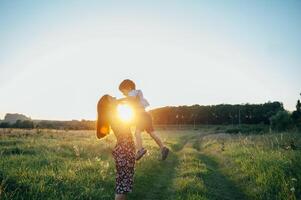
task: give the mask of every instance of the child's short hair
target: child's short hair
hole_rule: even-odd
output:
[[[136,86],[134,82],[133,81],[129,79],[126,79],[122,81],[119,86],[119,90],[123,90],[126,89],[135,90],[136,88]]]

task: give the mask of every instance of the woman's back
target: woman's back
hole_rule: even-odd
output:
[[[112,130],[117,140],[117,143],[124,142],[133,142],[133,137],[131,131],[130,126],[129,124],[125,124],[119,121],[120,120],[116,120],[112,122],[111,125]]]

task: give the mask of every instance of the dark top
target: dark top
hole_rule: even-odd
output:
[[[135,146],[130,128],[130,124],[125,123],[121,121],[116,117],[111,121],[111,127],[116,137],[117,141],[116,145],[112,153],[115,161],[116,167],[116,173],[115,194],[125,194],[132,191],[133,185],[134,176],[135,156]],[[115,116],[117,115],[112,115]]]

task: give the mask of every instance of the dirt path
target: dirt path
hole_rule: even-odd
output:
[[[235,183],[222,173],[218,163],[215,160],[208,156],[204,154],[200,154],[199,159],[205,164],[207,169],[208,169],[206,173],[200,173],[199,175],[204,182],[206,186],[207,190],[206,195],[208,199],[225,200],[235,200],[235,199],[239,200],[248,199],[241,190],[237,187]]]
[[[233,181],[223,174],[219,164],[215,159],[202,152],[197,144],[200,140],[201,134],[196,134],[179,138],[176,144],[173,145],[172,150],[173,151],[165,162],[161,162],[152,160],[145,160],[144,163],[148,168],[143,167],[144,171],[135,177],[135,192],[129,196],[130,199],[156,200],[175,199],[189,199],[228,200],[238,199],[241,200],[248,198],[239,189]]]

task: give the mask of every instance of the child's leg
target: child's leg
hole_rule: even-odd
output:
[[[137,150],[143,149],[142,148],[142,143],[141,130],[137,128],[136,127],[135,136],[136,140],[136,144]]]
[[[145,129],[149,134],[155,141],[160,148],[162,156],[162,160],[165,160],[167,157],[169,153],[169,149],[166,147],[164,145],[159,137],[155,132],[150,114],[146,113],[145,116]]]
[[[147,133],[149,133],[149,134],[155,141],[160,148],[161,150],[165,147],[164,146],[161,140],[157,135],[155,132],[153,125],[152,119],[149,113],[145,112],[144,115],[144,127]]]
[[[165,147],[164,146],[161,140],[154,131],[150,132],[149,133],[149,134],[155,141],[160,148],[161,150]]]
[[[150,131],[152,132],[149,132],[150,136],[153,138],[160,148],[161,149],[162,159],[163,161],[166,160],[167,157],[169,153],[169,148],[168,148],[165,146],[163,144],[161,140],[156,134],[154,131]]]
[[[137,162],[139,160],[146,154],[147,150],[143,148],[142,144],[141,129],[137,129],[137,127],[135,133],[136,141],[136,145],[138,152],[137,150],[136,158]]]

